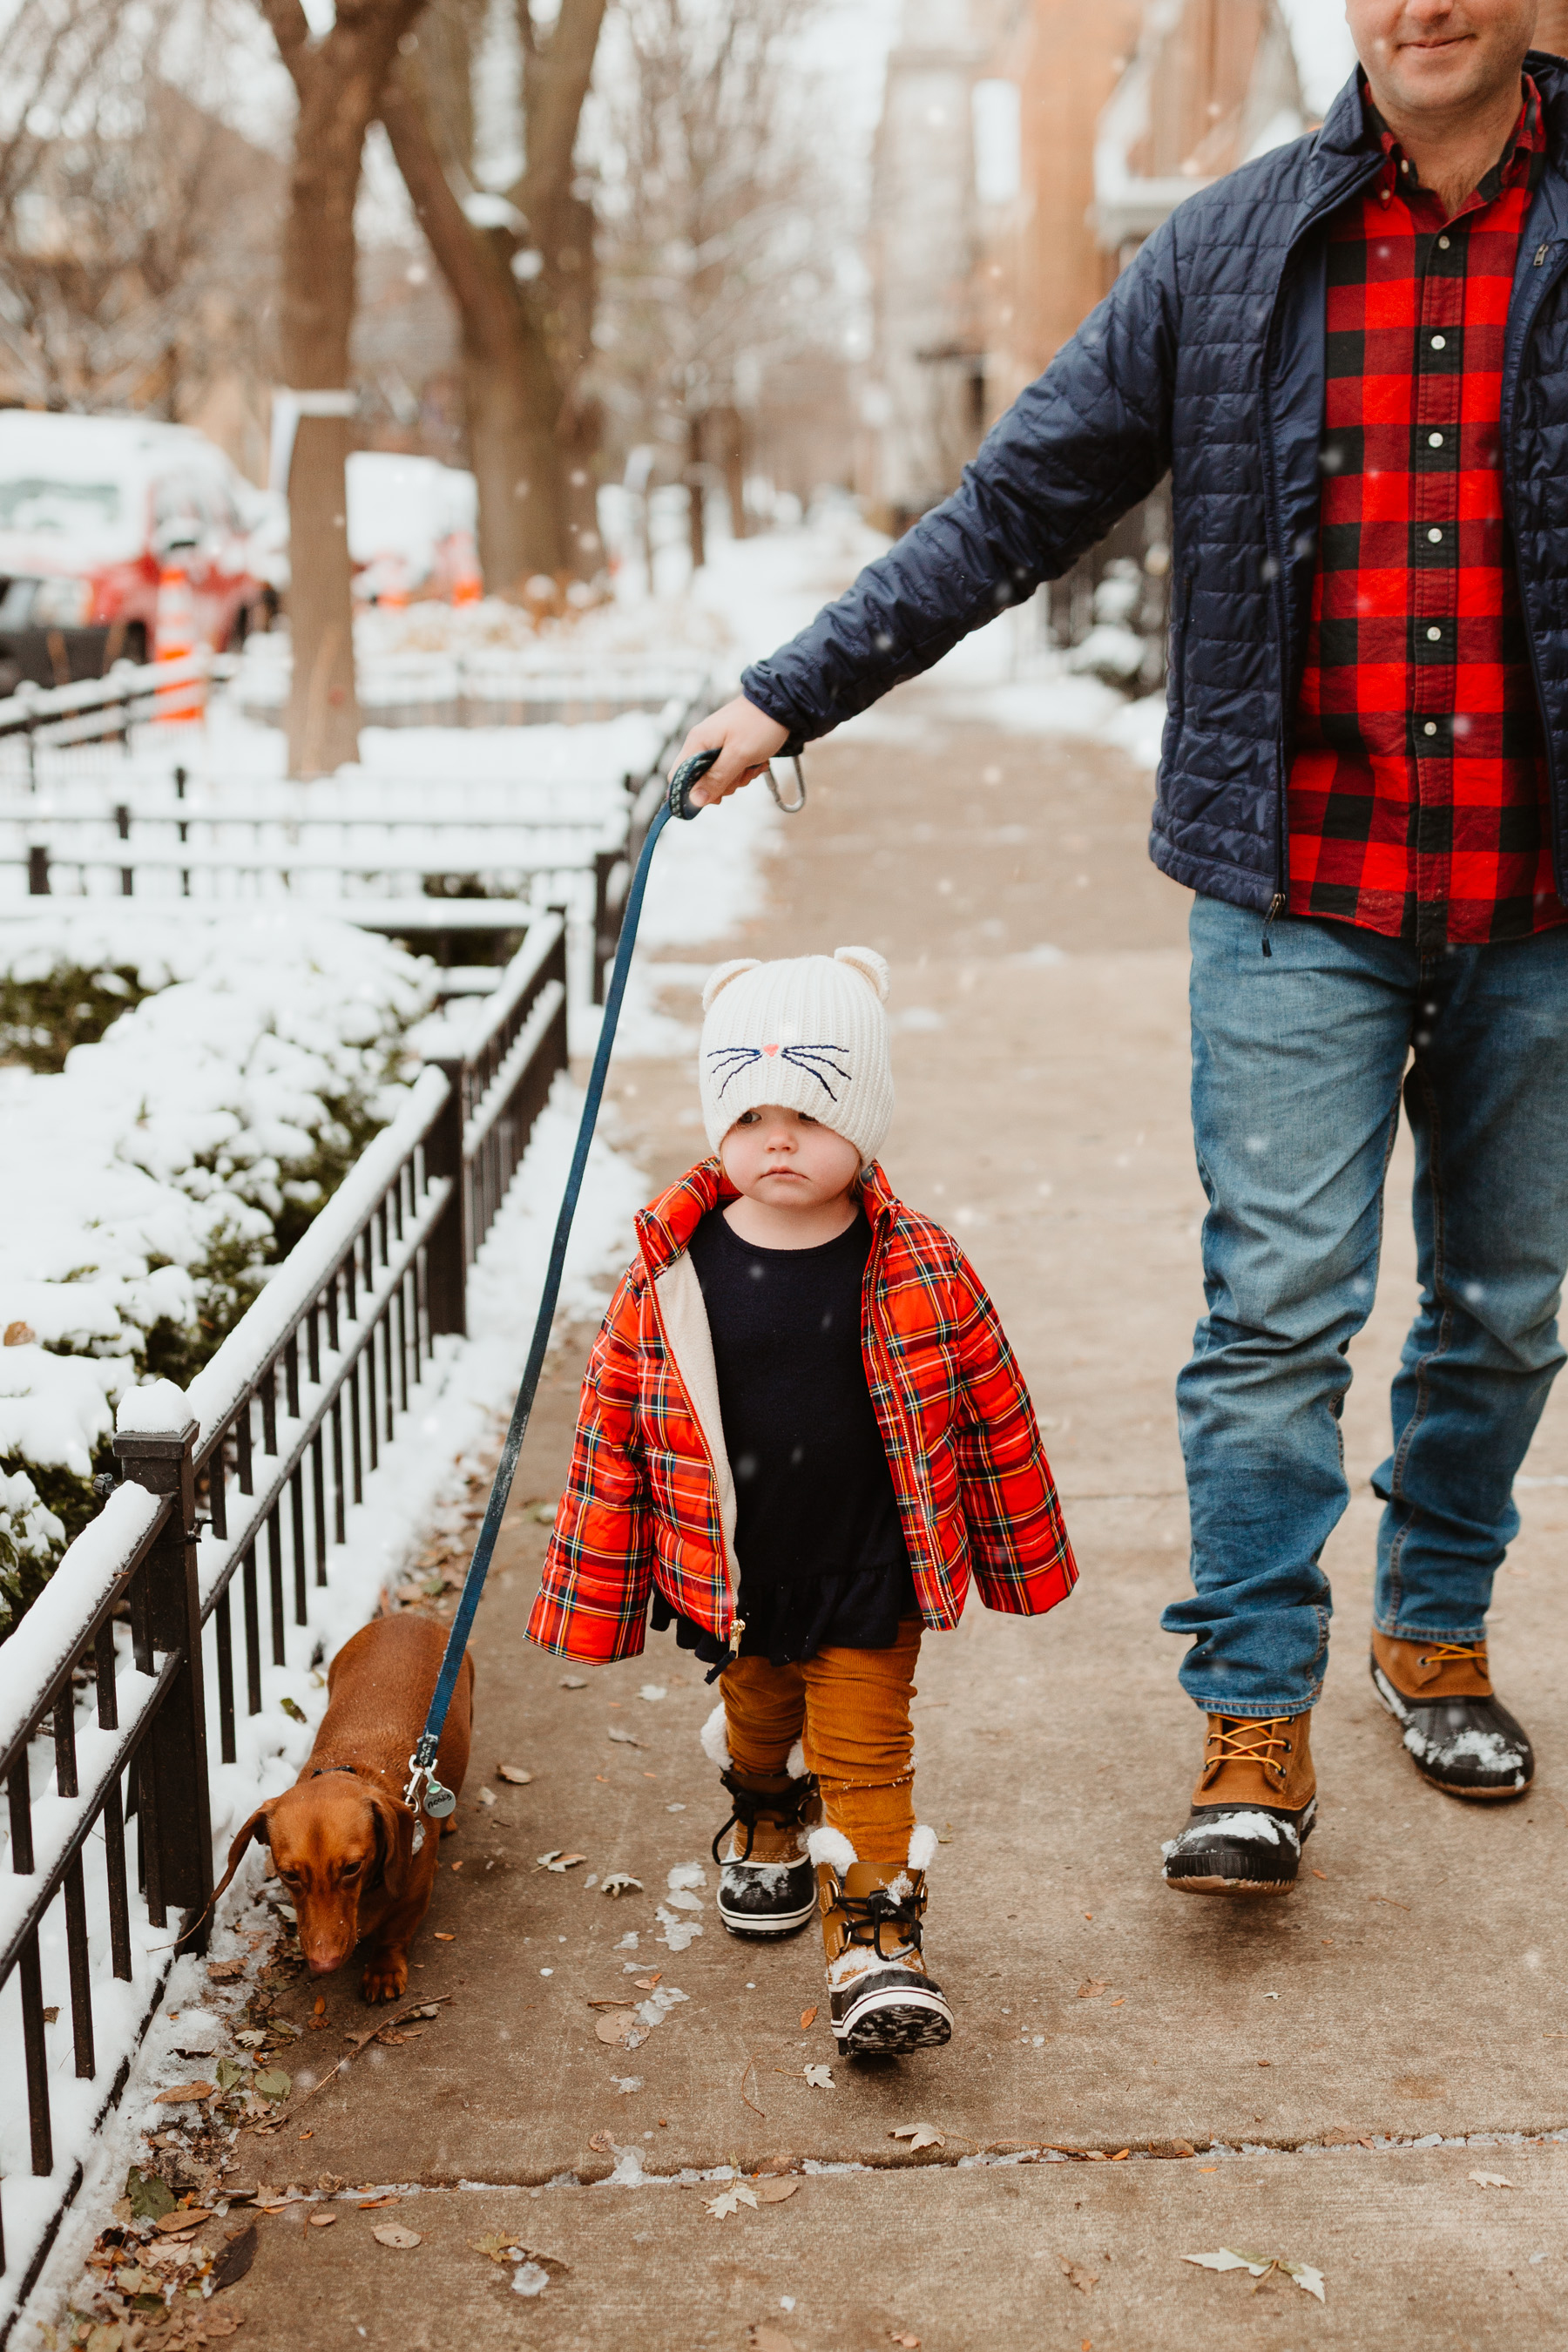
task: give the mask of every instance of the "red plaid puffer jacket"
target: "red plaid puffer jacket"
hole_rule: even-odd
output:
[[[738,1572],[733,1552],[734,1494],[723,1444],[710,1335],[686,1245],[703,1214],[733,1193],[712,1158],[693,1169],[637,1220],[641,1251],[613,1297],[584,1375],[574,1455],[527,1633],[544,1650],[602,1663],[639,1654],[653,1586],[677,1612],[730,1639]],[[955,1242],[943,1229],[900,1203],[874,1167],[863,1192],[873,1237],[865,1276],[864,1348],[870,1394],[885,1441],[922,1618],[929,1628],[952,1629],[963,1612],[972,1570],[985,1605],[1011,1613],[1041,1614],[1067,1597],[1078,1575],[1027,1391],[990,1301]]]

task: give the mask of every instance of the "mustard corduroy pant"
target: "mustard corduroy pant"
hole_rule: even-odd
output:
[[[847,1835],[861,1861],[896,1867],[905,1863],[915,1819],[912,1794],[914,1762],[910,1712],[922,1621],[913,1616],[900,1620],[897,1643],[882,1651],[825,1646],[812,1660],[775,1667],[763,1656],[739,1656],[725,1667],[720,1680],[731,1765],[742,1780],[775,1792],[784,1786],[787,1758],[795,1739],[801,1740],[806,1769],[817,1778],[826,1821]]]

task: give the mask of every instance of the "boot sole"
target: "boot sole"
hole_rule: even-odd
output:
[[[768,1941],[796,1935],[808,1926],[816,1914],[817,1906],[815,1890],[809,1906],[800,1910],[763,1918],[753,1914],[737,1914],[727,1910],[721,1901],[716,1906],[722,1924],[730,1934],[741,1940]]]
[[[901,1992],[882,2001],[871,2000],[860,2014],[852,2013],[845,2027],[837,2033],[838,2052],[844,2057],[876,2054],[900,2054],[923,2048],[942,2047],[949,2042],[952,2028],[952,2014],[944,2000]]]
[[[1274,1881],[1233,1880],[1215,1875],[1166,1877],[1164,1883],[1173,1890],[1204,1895],[1247,1897],[1289,1895],[1297,1885],[1296,1879]]]
[[[1448,1783],[1425,1769],[1408,1748],[1405,1748],[1414,1767],[1426,1784],[1460,1801],[1481,1803],[1517,1801],[1532,1792],[1533,1775],[1521,1787],[1510,1786],[1483,1787]],[[1371,1676],[1376,1696],[1385,1711],[1402,1728],[1408,1720],[1404,1701],[1373,1659]]]

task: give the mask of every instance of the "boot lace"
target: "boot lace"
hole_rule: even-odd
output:
[[[836,1888],[834,1907],[845,1919],[848,1944],[862,1944],[873,1949],[878,1958],[888,1961],[904,1958],[911,1951],[921,1953],[922,1947],[921,1918],[927,1903],[924,1883],[897,1899],[889,1888],[876,1888],[864,1897],[850,1897],[839,1883]],[[882,1934],[888,1928],[897,1929],[899,1943],[891,1953],[883,1948]]]
[[[1420,1665],[1435,1664],[1443,1665],[1473,1663],[1485,1666],[1487,1663],[1487,1643],[1483,1640],[1470,1643],[1436,1643],[1417,1658]]]
[[[1205,1779],[1225,1762],[1256,1763],[1283,1789],[1287,1773],[1285,1759],[1293,1744],[1285,1738],[1285,1727],[1292,1718],[1280,1717],[1264,1719],[1222,1718],[1209,1734],[1205,1746]]]
[[[745,1861],[750,1858],[759,1821],[766,1819],[782,1830],[800,1827],[805,1808],[814,1792],[815,1783],[809,1776],[792,1781],[786,1790],[770,1794],[747,1788],[730,1769],[721,1774],[722,1785],[731,1797],[732,1811],[712,1841],[711,1852],[714,1862],[721,1865],[726,1861]],[[737,1856],[721,1857],[720,1846],[732,1827],[744,1830],[744,1852]]]

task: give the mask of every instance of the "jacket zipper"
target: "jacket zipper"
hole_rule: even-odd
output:
[[[1542,744],[1546,759],[1553,817],[1552,840],[1554,880],[1561,891],[1567,881],[1559,855],[1562,833],[1559,783],[1551,727],[1546,723],[1546,707],[1535,633],[1527,610],[1527,635],[1532,676],[1542,723]],[[1513,383],[1516,399],[1524,362],[1542,305],[1568,263],[1568,241],[1547,239],[1540,243],[1532,258],[1532,268],[1542,270],[1553,243],[1560,244],[1559,257],[1550,275],[1542,283],[1520,343]],[[1510,462],[1504,467],[1505,499],[1517,562],[1518,532],[1513,485],[1516,471]],[[1513,434],[1516,412],[1510,405],[1509,457],[1514,457]],[[1524,602],[1521,578],[1521,599]]]
[[[720,1523],[721,1547],[726,1587],[731,1601],[731,1621],[728,1647],[731,1657],[738,1655],[740,1642],[745,1629],[745,1621],[740,1616],[738,1586],[731,1573],[728,1544],[724,1539],[716,1467],[703,1426],[690,1398],[665,1327],[657,1290],[657,1282],[650,1270],[648,1279],[648,1294],[668,1360],[681,1391],[692,1425],[696,1429],[709,1471],[717,1518]]]
[[[1285,893],[1277,891],[1270,900],[1265,918],[1261,940],[1261,953],[1266,958],[1272,959],[1272,950],[1269,939],[1269,929],[1276,918],[1283,911],[1286,902]]]

